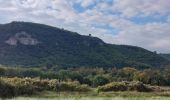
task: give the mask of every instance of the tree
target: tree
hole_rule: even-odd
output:
[[[166,71],[164,75],[166,81],[166,85],[168,85],[169,87],[170,83],[170,71]]]
[[[133,81],[135,73],[139,72],[134,68],[129,67],[125,67],[127,68],[123,68],[121,71],[121,73],[125,78],[126,76],[127,81]]]
[[[60,70],[58,73],[59,80],[63,81],[70,78],[70,72],[66,70]]]
[[[43,75],[41,74],[43,73],[39,70],[33,69],[28,69],[30,70],[26,70],[22,72],[22,76],[27,77],[35,77]]]
[[[107,78],[100,75],[98,75],[94,77],[93,82],[93,86],[95,87],[104,85],[108,83],[109,83],[109,79],[107,79]]]
[[[0,76],[6,75],[5,74],[5,68],[1,68],[0,66]]]
[[[135,78],[140,81],[146,84],[157,85],[164,85],[166,82],[165,78],[164,78],[162,73],[160,71],[154,70],[144,70],[144,71],[136,73]]]

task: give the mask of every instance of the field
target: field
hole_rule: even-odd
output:
[[[64,98],[60,97],[52,98],[30,98],[18,97],[20,98],[16,98],[12,100],[170,100],[170,98],[166,97],[72,97]]]
[[[146,93],[140,92],[142,93],[136,92],[112,92],[98,93],[100,94],[94,93],[80,93],[76,92],[72,93],[62,92],[64,93],[58,93],[46,91],[36,95],[37,96],[27,97],[18,97],[11,99],[6,99],[9,100],[170,100],[170,96],[167,95],[167,93]]]

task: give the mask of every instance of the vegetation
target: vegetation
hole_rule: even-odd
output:
[[[37,92],[46,91],[44,90],[60,92],[65,91],[70,91],[85,92],[90,91],[90,88],[86,85],[82,85],[78,83],[80,82],[72,81],[67,81],[67,82],[55,80],[42,80],[38,79],[24,78],[18,78],[14,77],[16,78],[1,78],[0,81],[0,97],[10,97],[24,95],[31,95]]]
[[[12,22],[12,23],[0,25],[0,64],[2,64],[0,67],[0,97],[9,97],[22,96],[35,95],[38,93],[46,91],[51,91],[56,93],[67,92],[86,92],[101,94],[106,92],[133,91],[141,92],[145,92],[170,91],[163,88],[158,87],[161,86],[170,86],[170,62],[167,56],[160,55],[155,52],[151,52],[142,48],[133,46],[108,44],[104,42],[98,38],[94,37],[90,34],[86,36],[79,35],[78,33],[72,32],[66,30],[39,24],[23,22]],[[8,40],[10,39],[15,40],[18,33],[22,35],[18,36],[24,38],[29,37],[29,41],[32,37],[36,43],[35,45],[30,45],[27,43],[21,43],[21,41],[16,40],[17,41],[14,45],[10,45]]]
[[[2,67],[1,65],[0,70],[0,76],[1,74],[0,83],[0,96],[3,97],[12,97],[16,96],[33,95],[39,92],[48,91],[53,91],[58,93],[63,92],[92,92],[96,91],[97,93],[108,92],[130,91],[145,92],[153,92],[170,91],[170,89],[165,88],[161,88],[158,86],[170,86],[170,72],[167,68],[167,70],[158,71],[160,70],[152,70],[148,69],[144,70],[138,70],[134,68],[127,67],[122,69],[115,69],[117,68],[112,69],[92,68],[78,68],[61,70],[49,69],[48,71],[44,68],[23,68],[15,67],[17,68],[11,67]]]
[[[47,70],[46,67],[42,68],[30,68],[10,67],[5,67],[1,66],[0,69],[0,76],[5,77],[18,77],[23,78],[27,77],[34,78],[38,77],[41,79],[56,79],[60,81],[66,81],[68,80],[77,81],[81,84],[86,84],[92,87],[95,87],[102,86],[111,82],[133,81],[137,81],[141,82],[145,84],[155,85],[162,86],[170,86],[170,69],[163,70],[149,69],[142,70],[138,70],[134,68],[127,67],[120,69],[112,68],[114,69],[108,68],[110,69],[96,68],[83,68],[85,67],[70,69],[60,69],[52,68]]]
[[[97,95],[103,95],[104,92],[112,92],[125,91],[129,91],[146,92],[157,92],[164,91],[168,93],[168,94],[165,95],[170,95],[170,90],[168,90],[161,88],[146,85],[140,82],[113,82],[106,85],[97,87],[97,88],[93,88],[93,89],[86,85],[81,85],[79,82],[75,81],[61,81],[53,79],[49,80],[42,80],[35,78],[20,78],[14,77],[16,78],[1,78],[0,81],[0,93],[1,91],[0,97],[4,98],[7,97],[24,96],[38,95],[36,94],[38,93],[42,93],[45,91],[49,91],[54,92],[58,94],[65,92],[66,93],[82,93],[86,94],[87,93],[91,93],[97,96]],[[94,91],[97,89],[97,90],[96,94]],[[98,91],[98,94],[97,93]],[[101,93],[103,94],[100,94]],[[161,94],[160,95],[161,97]]]
[[[39,93],[35,95],[27,97],[28,96],[14,97],[12,100],[26,100],[24,99],[29,100],[169,100],[170,96],[169,98],[168,95],[164,93],[159,93],[155,92],[157,93],[151,92],[147,93],[143,92],[136,92],[132,91],[134,92],[129,91],[125,92],[119,91],[121,92],[103,92],[99,93],[93,92],[82,92],[84,93],[76,92],[63,92],[57,93],[55,92],[45,91],[40,93]],[[10,100],[12,99],[8,99]]]
[[[15,100],[24,100],[22,99],[31,100],[169,100],[169,97],[157,97],[159,96],[153,97],[82,97],[76,96],[78,97],[61,97],[49,98],[45,98],[41,97],[43,98],[39,97],[40,98],[33,97],[31,98],[27,97],[23,97],[15,98]]]
[[[147,92],[154,91],[152,88],[140,82],[113,82],[108,84],[107,84],[103,86],[98,87],[98,91],[101,92],[116,91],[134,91],[143,92]]]
[[[159,54],[162,56],[169,60],[170,60],[170,54]]]
[[[90,35],[86,36],[79,35],[78,33],[72,32],[66,30],[48,26],[40,24],[21,22],[12,22],[12,23],[0,25],[0,64],[12,66],[33,67],[41,67],[45,66],[49,68],[54,67],[70,68],[71,67],[93,67],[114,68],[112,67],[120,68],[128,66],[132,66],[139,69],[149,68],[164,68],[170,65],[170,61],[163,57],[153,52],[151,52],[142,48],[136,47],[135,46],[117,45],[108,44],[97,38]],[[16,34],[21,32],[25,33],[40,42],[39,44],[33,45],[24,45],[20,43],[16,45],[10,45],[4,42],[11,38],[13,38]]]

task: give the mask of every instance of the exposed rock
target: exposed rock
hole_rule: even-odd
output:
[[[6,41],[4,42],[10,45],[17,45],[19,43],[25,45],[36,45],[40,43],[37,39],[32,38],[32,36],[25,32],[19,32],[21,33],[16,33],[15,36],[11,37]]]
[[[4,42],[10,45],[17,45],[18,40],[16,38],[12,37],[11,37],[6,41]]]

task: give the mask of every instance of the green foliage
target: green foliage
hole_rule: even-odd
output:
[[[16,78],[1,78],[0,81],[0,97],[8,97],[24,95],[31,95],[37,92],[44,91],[54,91],[58,92],[69,91],[86,92],[91,91],[90,87],[86,85],[81,85],[79,82],[75,81],[66,81],[50,80],[41,80],[37,78],[32,79],[30,78],[20,78],[14,77]]]
[[[55,90],[60,92],[61,90],[61,92],[64,91],[74,91],[85,92],[90,91],[90,88],[86,85],[80,85],[79,82],[75,82],[77,81],[73,82],[57,82],[59,83],[54,85],[56,86],[53,86]]]
[[[108,84],[107,84],[103,86],[98,87],[98,91],[101,92],[116,91],[133,91],[144,92],[148,92],[153,91],[152,88],[149,87],[149,86],[142,84],[144,83],[138,82],[113,82]]]
[[[50,83],[51,85],[51,81],[53,81],[52,79],[49,83],[49,80],[44,80],[34,79],[33,83],[31,84],[34,86],[35,90],[39,91],[50,90],[51,88]]]
[[[118,69],[114,68],[112,69],[90,68],[82,68],[84,67],[71,69],[59,70],[45,70],[42,68],[23,68],[15,67],[17,68],[9,67],[0,67],[1,73],[0,77],[1,76],[6,77],[21,77],[19,78],[28,77],[35,78],[37,77],[41,79],[56,79],[60,81],[66,81],[70,80],[73,81],[77,81],[81,84],[86,84],[93,87],[101,86],[113,81],[119,82],[120,81],[139,81],[144,83],[145,84],[155,85],[164,86],[170,86],[170,71],[169,69],[163,70],[162,71],[153,69],[142,70],[138,70],[134,68],[127,67],[122,69]]]
[[[164,76],[166,81],[166,85],[170,86],[170,71],[166,71]]]
[[[13,23],[5,24],[0,26],[0,64],[12,66],[37,67],[45,67],[48,69],[55,67],[69,68],[72,67],[79,67],[83,66],[88,67],[99,67],[108,68],[115,67],[120,68],[128,66],[132,66],[139,69],[142,69],[150,67],[156,67],[158,68],[163,67],[166,65],[170,65],[170,61],[161,56],[154,53],[138,47],[132,46],[107,44],[98,38],[90,36],[83,36],[76,33],[65,30],[40,24],[31,23],[23,22],[11,22]],[[5,43],[9,38],[14,36],[21,32],[25,32],[32,36],[32,38],[36,39],[41,42],[36,45],[25,45],[19,44],[16,46],[11,46]],[[29,72],[25,72],[25,74],[29,74]],[[32,73],[35,74],[37,73]]]
[[[5,74],[6,70],[4,69],[6,68],[0,67],[0,76],[6,75]]]
[[[15,90],[13,86],[7,83],[5,83],[1,78],[0,81],[0,97],[11,97],[15,96]]]
[[[169,85],[167,84],[168,78],[167,80],[166,75],[168,75],[168,73],[165,73],[164,71],[164,73],[157,70],[144,70],[144,71],[136,73],[136,74],[135,78],[140,81],[146,84],[157,85],[167,85],[165,84]]]
[[[170,54],[160,54],[160,55],[169,60],[170,60]]]
[[[16,95],[25,95],[25,94],[29,95],[33,94],[34,90],[34,86],[33,85],[32,86],[33,82],[31,79],[27,78],[23,79],[17,78],[12,78],[14,79],[11,79],[7,80],[9,79],[5,80],[5,81],[10,84],[10,85],[15,87],[15,91]]]
[[[93,85],[94,87],[101,86],[106,84],[109,83],[109,79],[108,79],[105,77],[100,75],[96,75],[98,76],[95,76],[93,80],[92,79]]]
[[[118,74],[120,74],[118,75],[124,78],[126,78],[125,82],[126,81],[133,81],[136,73],[138,72],[138,70],[134,68],[128,67],[123,68],[121,71],[120,69]]]
[[[27,70],[21,72],[23,73],[21,73],[23,77],[34,77],[42,75],[41,71],[33,69],[29,69]]]
[[[6,78],[1,78],[0,81],[0,92],[2,92],[1,97],[12,96],[27,95],[31,95],[38,92],[45,91],[67,92],[86,92],[91,91],[91,87],[94,88],[98,87],[98,92],[113,91],[130,91],[147,92],[156,90],[160,91],[160,89],[158,88],[152,88],[148,85],[151,85],[170,86],[170,70],[168,69],[160,71],[161,70],[146,69],[148,70],[138,70],[134,68],[126,67],[128,68],[118,69],[114,68],[112,69],[90,68],[76,68],[72,69],[56,70],[51,70],[47,71],[42,68],[22,68],[0,67],[3,73],[1,76],[6,77]],[[30,78],[25,78],[27,77],[32,77]],[[18,77],[13,77],[16,76]]]
[[[98,91],[100,92],[104,91],[102,92],[115,91],[127,91],[127,87],[125,83],[123,82],[113,82],[106,85],[102,86],[100,86],[98,87]]]

